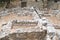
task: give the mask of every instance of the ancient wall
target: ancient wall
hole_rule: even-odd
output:
[[[43,7],[43,5],[42,0],[40,0],[36,2],[35,0],[30,0],[32,1],[28,0],[27,5],[30,6],[34,6],[40,9],[44,8]]]
[[[9,3],[11,4],[7,7],[9,8],[20,7],[29,7],[34,6],[40,9],[41,10],[43,10],[43,8],[47,8],[56,9],[60,9],[60,1],[55,2],[54,0],[49,0],[51,1],[45,0],[17,0]],[[6,5],[5,4],[5,6],[6,6]],[[1,8],[0,7],[0,9],[1,9]]]
[[[0,39],[1,40],[45,40],[45,37],[47,32],[45,31],[41,31],[43,32],[36,32],[26,33],[28,32],[24,33],[16,33],[10,34],[10,35]],[[42,36],[42,34],[43,34],[43,35]]]
[[[42,0],[36,0],[38,1],[34,0],[29,0],[23,1],[25,0],[20,1],[22,0],[16,0],[18,1],[10,2],[10,5],[8,6],[9,8],[18,7],[23,7],[21,6],[29,7],[34,6],[39,8],[40,9],[44,8],[43,7],[43,3]],[[26,4],[25,5],[25,3],[26,3]]]
[[[0,21],[3,21],[1,23],[4,23],[4,24],[2,24],[0,25],[1,26],[1,31],[0,31],[0,40],[12,40],[13,39],[13,40],[45,40],[45,37],[47,35],[47,31],[45,26],[43,26],[41,22],[42,22],[42,19],[40,19],[37,13],[32,6],[31,8],[27,8],[27,9],[25,8],[20,9],[20,8],[13,8],[13,9],[11,9],[11,11],[9,11],[9,12],[6,10],[6,11],[2,11],[2,13],[0,14],[2,20],[0,20]],[[23,18],[24,16],[32,16],[33,19],[30,19],[30,20],[25,20],[25,19],[21,20],[22,18],[19,20],[19,19],[17,19],[17,18],[20,18],[21,15]],[[9,18],[9,20],[7,22],[5,21],[6,23],[5,24],[3,20],[4,20],[4,17],[5,17],[5,19],[7,19],[6,16]],[[9,15],[7,15],[7,12]],[[15,16],[12,18],[12,16]],[[11,20],[10,20],[10,17],[11,17]],[[26,19],[29,19],[26,17]],[[2,14],[4,12],[4,14]],[[16,19],[14,19],[16,17]],[[6,14],[4,15],[4,14]],[[25,27],[25,26],[27,26]],[[19,11],[18,11],[19,10]],[[16,12],[17,11],[17,12]],[[6,13],[5,12],[6,12]],[[8,17],[9,16],[9,17]],[[18,17],[17,17],[18,16]],[[3,19],[2,18],[3,18]],[[43,34],[43,35],[42,35]]]

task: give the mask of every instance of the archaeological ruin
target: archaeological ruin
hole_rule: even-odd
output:
[[[14,1],[10,0],[6,1],[8,0],[0,0],[1,1],[2,1],[1,3],[0,1],[0,6],[2,6],[3,3],[4,3],[3,7],[1,7],[0,8],[0,40],[60,40],[60,0],[12,0]]]

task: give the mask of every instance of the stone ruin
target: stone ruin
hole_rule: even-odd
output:
[[[8,12],[10,13],[6,12],[6,14],[4,16],[5,10],[4,13],[0,15],[1,16],[0,21],[1,21],[0,26],[1,27],[0,34],[0,40],[46,40],[47,31],[46,27],[42,25],[42,19],[40,19],[40,18],[36,12],[36,10],[35,12],[33,9],[31,9],[29,10],[33,10],[34,11],[28,11],[29,9],[22,9],[24,11],[22,11],[18,10],[20,11],[21,12],[17,13],[16,12],[19,11],[14,9],[13,11]],[[28,16],[28,14],[30,18],[32,15],[32,19],[29,19]],[[16,11],[14,13],[14,10]],[[23,16],[23,20],[22,18]],[[7,16],[7,14],[8,14],[8,15]],[[12,15],[11,16],[11,14],[12,14]],[[21,16],[22,16],[22,17],[21,18]],[[26,16],[28,17],[25,17]],[[19,20],[19,18],[20,18],[20,19]],[[24,18],[25,18],[25,19],[24,20]],[[2,21],[2,19],[3,19],[3,20]],[[4,24],[4,22],[5,22],[5,23]]]
[[[55,25],[53,23],[50,22],[50,20],[47,17],[52,17],[52,14],[54,15],[54,10],[52,11],[52,13],[49,13],[49,14],[44,14],[44,12],[41,11],[40,12],[38,8],[31,7],[31,8],[28,7],[28,8],[20,8],[18,7],[18,8],[6,9],[6,10],[0,12],[0,40],[52,40],[55,39],[55,37],[58,37],[59,38],[60,36],[59,36],[60,34],[58,34],[58,35],[56,34],[57,32],[59,33],[58,31],[55,30],[58,28],[59,26],[57,27],[57,25]],[[56,12],[55,15],[56,15],[56,13],[58,13],[59,11]],[[54,21],[53,19],[50,19]],[[50,15],[50,16],[47,16]],[[56,26],[56,27],[55,26]],[[57,28],[56,27],[57,27]],[[56,28],[56,29],[55,29]],[[32,36],[33,35],[33,36]]]

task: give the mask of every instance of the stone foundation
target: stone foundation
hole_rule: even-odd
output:
[[[29,32],[23,33],[16,33],[10,34],[10,35],[0,39],[1,40],[45,40],[45,38],[47,31],[45,30],[41,32],[33,32],[27,33]],[[43,34],[43,35],[42,36],[42,34]]]
[[[39,16],[37,11],[35,11],[35,9],[32,7],[32,9],[30,8],[31,10],[34,10],[34,11],[30,12],[30,11],[27,11],[28,9],[27,10],[24,10],[22,9],[23,10],[22,13],[20,12],[19,13],[14,13],[14,11],[10,14],[6,16],[2,16],[2,18],[1,18],[2,19],[1,21],[4,20],[2,23],[5,21],[6,23],[2,24],[1,31],[0,31],[0,40],[45,40],[45,38],[47,33],[46,27],[42,25],[43,22],[42,22],[44,20],[40,19],[40,16]],[[30,16],[31,17],[32,16],[33,19],[30,19],[30,18],[26,17],[26,19],[24,19],[25,18],[25,16]],[[23,16],[23,20],[21,20]],[[7,18],[7,17],[9,17]],[[4,18],[6,18],[4,19]],[[5,20],[5,19],[7,19]],[[16,10],[17,11],[17,10]],[[20,11],[20,10],[19,10]],[[33,13],[33,14],[32,14]],[[22,17],[21,16],[22,16]],[[2,18],[3,18],[3,19]],[[27,20],[28,19],[28,20]],[[7,22],[6,22],[7,21]]]

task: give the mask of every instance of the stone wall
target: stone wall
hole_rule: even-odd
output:
[[[29,7],[34,6],[40,9],[44,8],[43,7],[43,3],[42,0],[37,1],[37,2],[34,0],[28,0],[24,1],[19,0],[15,1],[9,3],[11,4],[7,7],[9,8],[20,7],[21,7],[22,4],[20,3],[25,2],[27,3],[22,5],[26,5],[26,7]]]
[[[50,8],[54,10],[59,9],[60,9],[60,1],[55,2],[52,0],[48,2],[48,8]]]
[[[52,1],[54,0],[49,1],[45,0],[41,1],[43,0],[36,0],[38,1],[34,0],[24,0],[26,1],[22,0],[24,1],[18,0],[14,1],[9,3],[11,4],[7,7],[9,8],[20,7],[22,6],[22,4],[20,3],[24,2],[26,2],[26,4],[23,3],[23,6],[24,4],[27,8],[28,7],[34,6],[40,9],[41,10],[43,10],[43,8],[47,8],[56,9],[60,9],[60,1],[56,2]],[[5,4],[5,6],[6,6],[6,5]],[[0,9],[1,9],[1,8],[0,7]]]
[[[44,0],[45,1],[40,0],[36,2],[35,0],[25,0],[27,1],[16,0],[18,1],[10,2],[10,6],[9,4],[8,8],[21,7],[22,4],[20,3],[25,2],[27,3],[22,5],[26,5],[26,7],[29,7],[34,6],[40,9],[41,10],[43,10],[43,8],[49,8],[56,9],[60,9],[60,1],[57,2]]]
[[[34,6],[40,9],[44,8],[43,7],[43,5],[42,0],[40,0],[37,2],[34,0],[30,0],[32,1],[28,0],[27,5],[28,6]]]
[[[11,35],[4,37],[6,38],[1,38],[0,40],[45,40],[46,32],[47,34],[46,30],[41,32],[36,32],[26,33],[28,32],[24,33],[17,33],[9,34]],[[43,34],[43,35],[42,36],[42,34]]]

